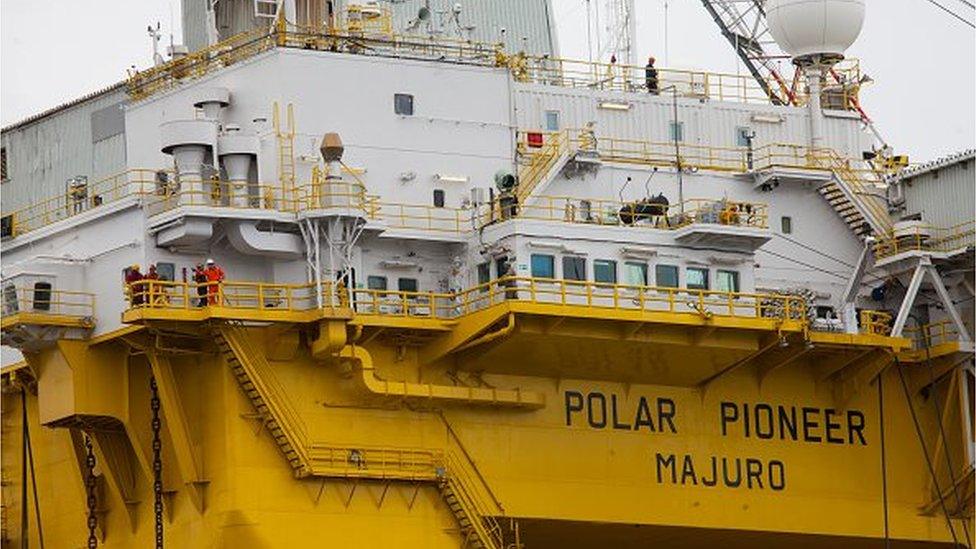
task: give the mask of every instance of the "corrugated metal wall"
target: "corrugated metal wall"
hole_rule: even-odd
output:
[[[206,14],[206,2],[209,0],[181,0],[181,14],[183,38],[183,43],[192,51],[198,50],[207,46]]]
[[[665,95],[631,94],[565,88],[532,84],[516,84],[517,125],[521,129],[545,129],[545,111],[558,111],[562,128],[581,128],[591,121],[596,121],[596,135],[616,138],[666,142],[670,139],[669,124],[673,117],[672,97]],[[684,124],[684,142],[721,147],[736,147],[737,128],[746,127],[756,132],[755,146],[775,143],[806,144],[809,135],[807,111],[803,108],[779,107],[770,105],[701,101],[697,99],[678,97],[678,119]],[[844,116],[828,116],[824,122],[825,139],[828,146],[847,156],[859,158],[863,150],[869,149],[868,137],[860,128],[859,120]],[[608,100],[630,104],[630,110],[618,111],[598,108],[599,102]],[[762,122],[754,120],[754,115],[765,115],[781,122]]]
[[[19,126],[15,125],[4,131],[0,137],[7,156],[8,179],[2,186],[2,212],[7,213],[65,192],[65,180],[80,175],[87,176],[91,182],[125,170],[125,144],[124,121],[120,125],[114,112],[127,100],[124,88],[119,88],[71,106],[53,114]],[[99,130],[93,133],[93,125]]]
[[[506,29],[504,39],[508,48],[514,51],[524,48],[528,52],[541,55],[559,55],[550,0],[467,0],[460,3],[462,10],[459,18],[461,25],[475,27],[470,33],[462,32],[462,36],[476,41],[493,43],[503,40],[501,29]],[[455,37],[457,25],[449,21],[449,15],[457,2],[453,0],[405,0],[390,4],[394,13],[394,29],[402,32],[417,15],[420,8],[429,3],[432,14],[433,28],[444,30],[444,36]],[[222,0],[216,4],[216,22],[221,39],[268,24],[268,20],[260,20],[254,17],[254,0]],[[206,0],[181,0],[184,44],[192,51],[205,47],[207,42],[206,23]],[[348,0],[334,0],[337,11],[354,1]],[[297,0],[296,4],[300,14],[305,12],[304,0]],[[321,0],[320,13],[325,14],[325,0]]]
[[[460,2],[453,0],[407,0],[392,4],[394,11],[395,29],[404,29],[410,21],[416,17],[420,8],[429,2],[436,28],[440,27],[441,13],[449,13],[457,2],[463,7],[459,18],[462,25],[475,27],[471,33],[471,40],[492,43],[502,41],[501,28],[506,29],[505,38],[507,48],[514,51],[524,48],[528,52],[536,54],[558,56],[558,50],[550,0],[467,0]],[[444,24],[445,36],[453,36],[453,28]]]
[[[973,158],[934,170],[905,180],[901,183],[904,193],[906,215],[921,214],[922,220],[935,227],[948,228],[974,219],[974,204],[976,204],[976,169]]]

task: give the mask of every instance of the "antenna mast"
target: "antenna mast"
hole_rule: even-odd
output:
[[[598,44],[601,44],[599,54],[599,61],[604,62],[614,56],[618,63],[629,65],[635,64],[636,53],[634,39],[636,35],[636,24],[634,10],[635,0],[605,0],[604,7],[604,15],[606,24],[603,29],[598,29]],[[599,34],[605,33],[605,38],[601,40]]]

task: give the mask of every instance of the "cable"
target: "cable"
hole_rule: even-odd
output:
[[[929,371],[929,379],[931,395],[931,400],[938,423],[940,435],[942,439],[946,462],[956,504],[956,510],[962,509],[962,501],[959,494],[957,481],[952,462],[941,411],[941,406],[939,402],[938,393],[935,386],[934,367],[931,361],[930,349],[927,338],[923,337],[922,342],[925,353],[926,366]],[[968,547],[972,547],[972,542],[969,532],[968,522],[963,518],[964,533],[966,537]],[[917,319],[913,316],[917,328],[922,331],[922,326]]]
[[[25,447],[30,468],[30,474],[34,500],[34,508],[38,530],[39,549],[44,549],[44,542],[36,480],[34,463],[30,437],[26,398],[26,391],[22,388],[22,403],[24,426]],[[26,500],[21,504],[26,508]]]
[[[939,3],[935,0],[926,0],[930,3],[939,8],[948,14],[962,22],[972,28],[976,28],[976,25]]]
[[[975,5],[967,0],[957,0],[972,9],[976,9],[976,5]]]
[[[888,504],[887,477],[885,434],[884,411],[883,380],[886,368],[879,375],[877,379],[878,383],[878,400],[879,412],[880,434],[880,449],[882,488],[884,531],[885,549],[890,549],[890,538]]]
[[[841,264],[842,265],[849,268],[854,268],[854,265],[815,248],[799,241],[778,233],[773,233],[778,237],[817,254]]]
[[[897,356],[895,356],[895,367],[898,373],[900,381],[912,418],[918,440],[921,445],[927,468],[936,491],[947,525],[955,546],[959,547],[959,541],[954,528],[939,485],[932,462],[925,444],[923,435],[903,372]]]
[[[797,264],[819,272],[833,276],[845,280],[849,277],[806,263],[805,263],[787,256],[767,250],[759,249],[756,251],[765,253]]]

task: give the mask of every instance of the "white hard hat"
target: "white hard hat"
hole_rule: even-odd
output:
[[[212,258],[208,258],[206,261],[206,264],[214,264],[215,262]]]

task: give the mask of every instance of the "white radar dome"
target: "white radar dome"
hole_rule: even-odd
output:
[[[766,0],[765,7],[768,27],[777,44],[787,53],[796,58],[801,58],[819,55],[830,57],[843,57],[844,52],[852,45],[859,35],[863,25],[865,12],[865,0]]]

